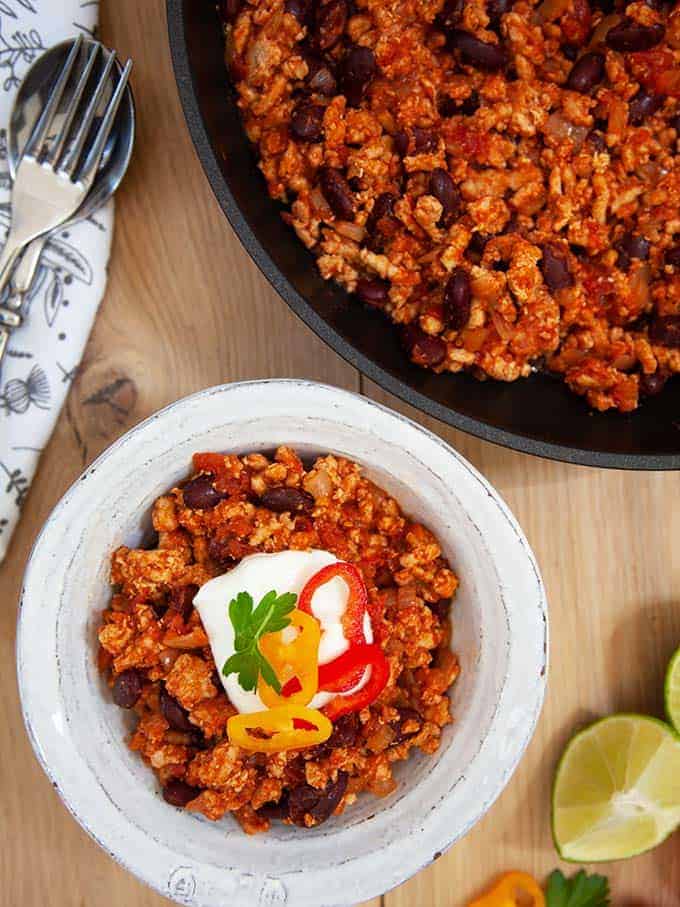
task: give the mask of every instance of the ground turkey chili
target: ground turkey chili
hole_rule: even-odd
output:
[[[557,373],[595,409],[633,410],[642,396],[660,393],[668,377],[680,370],[680,192],[677,150],[680,128],[680,6],[658,0],[626,4],[615,0],[470,0],[229,0],[221,5],[227,38],[227,58],[248,137],[257,147],[270,194],[291,207],[283,216],[316,256],[322,277],[335,280],[365,304],[382,310],[397,324],[410,359],[437,372],[470,370],[478,377],[512,381],[540,368]]]
[[[272,459],[259,455],[196,454],[192,478],[159,498],[152,509],[157,541],[150,549],[119,548],[113,553],[111,575],[114,593],[99,630],[99,666],[109,682],[116,705],[136,712],[137,724],[129,744],[156,771],[166,802],[218,819],[231,811],[248,834],[267,830],[273,818],[304,827],[317,825],[352,803],[363,789],[383,797],[395,789],[391,763],[406,758],[414,746],[431,755],[439,745],[442,728],[451,721],[448,690],[460,671],[450,646],[449,606],[458,584],[432,532],[405,517],[396,501],[362,475],[359,465],[336,456],[322,456],[306,468],[293,450],[281,446]],[[249,752],[230,743],[226,723],[238,712],[225,693],[200,616],[192,602],[200,586],[234,568],[247,554],[322,549],[358,569],[366,589],[373,636],[389,666],[387,685],[371,706],[335,718],[330,738],[317,746],[275,753]]]

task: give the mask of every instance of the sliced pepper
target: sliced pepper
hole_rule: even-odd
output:
[[[319,588],[335,578],[343,579],[348,588],[348,600],[341,620],[344,636],[349,641],[350,648],[365,644],[364,617],[368,608],[368,595],[361,573],[354,565],[344,562],[338,562],[326,566],[313,575],[303,588],[298,601],[298,608],[313,616],[312,598]],[[345,676],[346,686],[333,688],[332,692],[343,692],[357,685],[362,678],[362,671],[358,670]],[[326,688],[319,682],[319,689],[323,690]]]
[[[520,905],[528,905],[527,896],[532,899],[530,907],[545,907],[545,896],[537,881],[529,874],[517,871],[511,871],[502,875],[495,885],[483,896],[469,903],[468,907],[520,907]]]
[[[312,746],[323,742],[329,738],[333,729],[330,720],[319,711],[298,706],[286,705],[269,710],[232,716],[227,723],[227,731],[230,742],[246,750],[257,752],[278,752]]]
[[[258,684],[258,693],[263,703],[270,708],[285,705],[307,705],[318,690],[318,653],[320,638],[320,625],[316,619],[296,608],[288,615],[292,623],[283,629],[263,636],[259,642],[260,651],[272,666],[281,684],[280,694],[266,682],[260,673]],[[288,642],[291,633],[295,633],[294,637]]]
[[[378,645],[364,645],[352,647],[336,659],[319,668],[320,679],[322,671],[326,682],[331,687],[331,691],[343,691],[347,689],[347,678],[357,676],[362,677],[366,668],[370,668],[370,673],[366,682],[357,692],[342,696],[337,696],[325,706],[324,712],[333,721],[345,714],[359,711],[372,703],[380,694],[387,684],[390,674],[389,662]]]

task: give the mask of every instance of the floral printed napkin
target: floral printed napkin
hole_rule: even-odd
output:
[[[113,226],[113,202],[85,222],[58,232],[47,244],[29,297],[26,323],[13,333],[0,375],[0,564],[4,557],[42,450],[47,444],[77,369],[104,290]],[[10,181],[7,157],[7,126],[16,89],[32,62],[48,48],[80,32],[94,36],[98,20],[98,0],[0,0],[0,237],[6,236],[10,220]]]

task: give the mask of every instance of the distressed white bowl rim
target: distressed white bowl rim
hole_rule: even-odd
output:
[[[534,732],[543,701],[547,670],[548,625],[545,591],[533,553],[509,508],[485,478],[446,442],[408,418],[357,394],[314,382],[291,379],[240,382],[211,387],[172,403],[129,431],[100,455],[71,487],[52,512],[35,543],[26,570],[21,596],[17,637],[17,666],[23,717],[36,756],[71,814],[99,845],[120,864],[162,894],[191,907],[223,907],[226,897],[232,907],[272,907],[286,903],[295,907],[347,904],[370,899],[396,886],[441,855],[484,815],[508,782]],[[355,420],[378,437],[396,430],[405,451],[415,451],[428,469],[456,480],[467,503],[474,501],[475,528],[487,538],[500,582],[509,640],[506,673],[491,723],[473,759],[437,804],[416,817],[402,837],[332,865],[311,864],[302,871],[256,875],[226,871],[210,862],[187,858],[181,847],[170,848],[161,839],[146,840],[105,792],[79,753],[78,741],[69,736],[61,690],[56,620],[47,626],[39,610],[46,593],[45,578],[62,560],[61,574],[68,570],[68,558],[59,546],[64,519],[92,505],[94,487],[135,449],[144,448],[147,453],[165,436],[201,412],[229,421],[229,413],[264,391],[282,407],[293,406],[321,419]],[[168,880],[168,867],[176,869]]]

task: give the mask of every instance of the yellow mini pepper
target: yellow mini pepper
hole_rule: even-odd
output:
[[[323,742],[329,738],[333,728],[330,720],[319,711],[298,706],[284,705],[269,710],[235,715],[227,721],[227,731],[230,742],[244,749],[256,752],[275,752],[312,746]]]
[[[317,619],[297,609],[290,613],[290,624],[282,630],[263,636],[259,642],[259,649],[272,666],[281,684],[281,693],[277,693],[273,688],[266,683],[261,674],[258,683],[258,693],[263,703],[270,708],[286,705],[307,705],[318,690],[318,653],[320,638],[320,625]]]

